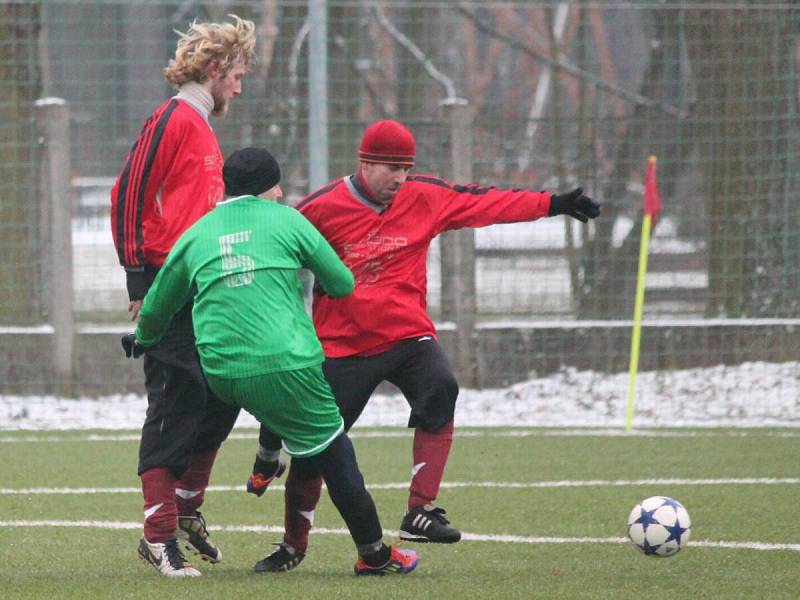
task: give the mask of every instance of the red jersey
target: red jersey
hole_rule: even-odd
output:
[[[111,192],[111,221],[112,233],[120,264],[130,270],[137,270],[145,264],[160,267],[174,244],[183,232],[214,207],[224,194],[222,175],[223,158],[215,135],[208,122],[199,111],[186,101],[172,98],[159,107],[146,121],[126,159],[126,163]]]
[[[305,198],[297,207],[319,230],[354,274],[355,291],[345,298],[334,298],[315,292],[313,300],[313,320],[326,356],[332,358],[380,352],[401,340],[424,335],[436,335],[434,326],[427,312],[427,256],[431,240],[444,231],[502,223],[531,221],[547,215],[550,204],[550,193],[453,184],[429,175],[410,175],[397,193],[390,207],[385,208],[370,201],[361,189],[355,176],[341,178]]]

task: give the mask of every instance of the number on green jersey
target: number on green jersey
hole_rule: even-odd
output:
[[[251,284],[253,280],[255,267],[255,262],[252,257],[245,254],[234,252],[234,245],[249,242],[252,231],[248,230],[219,236],[220,252],[222,261],[223,279],[227,287],[238,287]]]

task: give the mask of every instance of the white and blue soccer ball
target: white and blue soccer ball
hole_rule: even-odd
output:
[[[662,496],[654,496],[645,499],[638,503],[629,514],[627,525],[628,535],[631,541],[646,555],[664,557],[673,556],[689,542],[691,529],[691,519],[685,507],[679,502],[671,498]]]

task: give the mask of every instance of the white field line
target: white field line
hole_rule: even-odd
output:
[[[480,534],[462,533],[462,540],[468,541],[531,544],[625,544],[630,542],[624,537],[552,537]],[[67,527],[122,530],[141,530],[142,524],[137,522],[100,521],[80,520],[76,521],[54,520],[8,520],[0,522],[0,527]],[[693,540],[688,544],[695,547],[729,549],[746,549],[764,551],[787,551],[800,552],[800,544],[764,543],[765,542]],[[283,533],[283,526],[224,525],[214,527],[215,532]],[[347,529],[314,528],[313,533],[318,534],[349,535]],[[399,535],[398,531],[384,530],[385,535],[395,537]]]
[[[795,438],[800,437],[800,431],[760,431],[756,430],[736,431],[681,431],[635,430],[630,432],[620,429],[587,429],[521,430],[457,431],[456,435],[463,438],[478,437],[587,437],[610,438],[655,438],[756,437]],[[140,437],[139,433],[123,434],[87,434],[74,436],[48,435],[3,436],[0,430],[0,443],[46,443],[128,441],[139,441]],[[411,436],[410,431],[406,429],[389,431],[351,431],[349,436],[354,439],[365,438],[402,438]],[[254,429],[252,433],[235,433],[228,436],[229,440],[253,440],[258,438],[258,431]]]
[[[443,482],[440,487],[449,489],[464,488],[531,489],[544,488],[607,487],[642,486],[650,485],[679,486],[755,485],[800,485],[800,478],[723,478],[721,479],[651,479],[629,480],[561,480],[530,482]],[[101,487],[55,488],[39,487],[37,488],[0,488],[0,495],[63,495],[122,494],[141,493],[141,487]],[[368,489],[377,490],[408,489],[408,482],[379,484],[367,484]],[[246,490],[244,485],[235,486],[213,485],[206,489],[210,492],[240,492]],[[269,486],[271,490],[284,490],[284,485]]]

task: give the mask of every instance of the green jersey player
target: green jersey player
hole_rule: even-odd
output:
[[[144,300],[135,334],[122,338],[127,353],[136,355],[159,342],[173,314],[193,299],[192,314],[199,358],[210,387],[224,401],[247,410],[283,441],[284,450],[294,458],[311,461],[322,474],[332,500],[345,521],[358,549],[355,574],[409,573],[418,563],[415,552],[386,546],[373,500],[367,491],[333,394],[322,374],[323,351],[304,305],[297,269],[309,268],[324,291],[334,299],[352,293],[354,277],[320,233],[298,211],[273,201],[281,197],[279,165],[267,150],[247,147],[231,155],[223,167],[226,198],[179,237]]]

